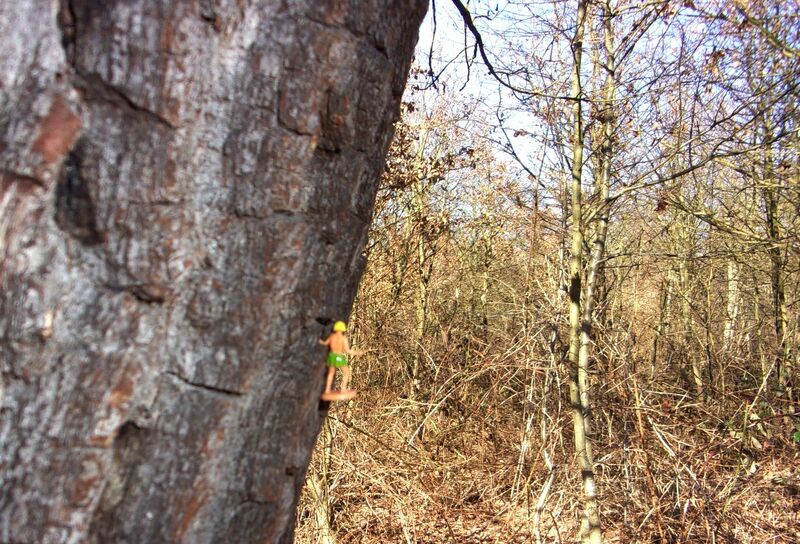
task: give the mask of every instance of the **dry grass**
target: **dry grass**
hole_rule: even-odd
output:
[[[566,368],[547,368],[547,354],[531,357],[530,350],[514,349],[495,355],[479,354],[440,362],[435,381],[422,388],[417,400],[410,399],[399,360],[356,361],[357,383],[362,392],[354,402],[334,406],[330,413],[331,445],[327,478],[330,491],[329,520],[338,542],[479,543],[535,543],[535,504],[550,474],[541,455],[546,451],[553,463],[553,481],[538,523],[541,542],[574,542],[581,509],[580,482],[571,451],[571,418],[564,401]],[[759,415],[746,415],[756,390],[744,389],[711,401],[694,398],[673,380],[647,381],[646,372],[632,370],[609,356],[606,368],[596,368],[594,399],[593,442],[606,542],[650,542],[791,543],[800,541],[800,475],[797,445],[791,442],[791,423],[762,401]],[[312,514],[314,503],[305,495],[298,511],[297,542],[314,543],[320,533]],[[533,417],[528,453],[519,465],[522,439],[528,415]],[[315,474],[326,451],[324,433],[309,472]],[[544,390],[547,376],[560,382]],[[538,429],[544,416],[546,428],[544,441]],[[370,373],[357,373],[368,366]]]

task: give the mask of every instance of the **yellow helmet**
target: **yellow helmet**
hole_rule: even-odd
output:
[[[345,332],[347,329],[346,324],[342,321],[338,321],[334,324],[333,328],[333,332]]]

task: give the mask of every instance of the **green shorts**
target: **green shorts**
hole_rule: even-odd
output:
[[[327,360],[327,367],[340,368],[348,365],[345,355],[332,352],[329,352]]]

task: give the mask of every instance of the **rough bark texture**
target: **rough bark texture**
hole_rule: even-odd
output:
[[[315,344],[325,324],[348,313],[363,264],[361,253],[379,176],[426,0],[290,0],[102,1],[0,0],[0,315],[0,542],[291,542],[295,505],[321,419],[318,401],[324,372],[323,349]]]

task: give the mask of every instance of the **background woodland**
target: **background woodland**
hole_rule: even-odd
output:
[[[797,357],[800,176],[798,89],[800,82],[800,6],[795,2],[577,0],[573,2],[438,3],[439,25],[463,15],[459,78],[436,63],[423,38],[384,174],[367,251],[368,262],[352,317],[351,342],[368,352],[353,361],[356,401],[332,406],[319,439],[298,514],[298,542],[575,542],[735,542],[787,543],[800,541],[800,424]],[[464,89],[463,71],[485,74],[490,64],[492,91],[479,98]]]

